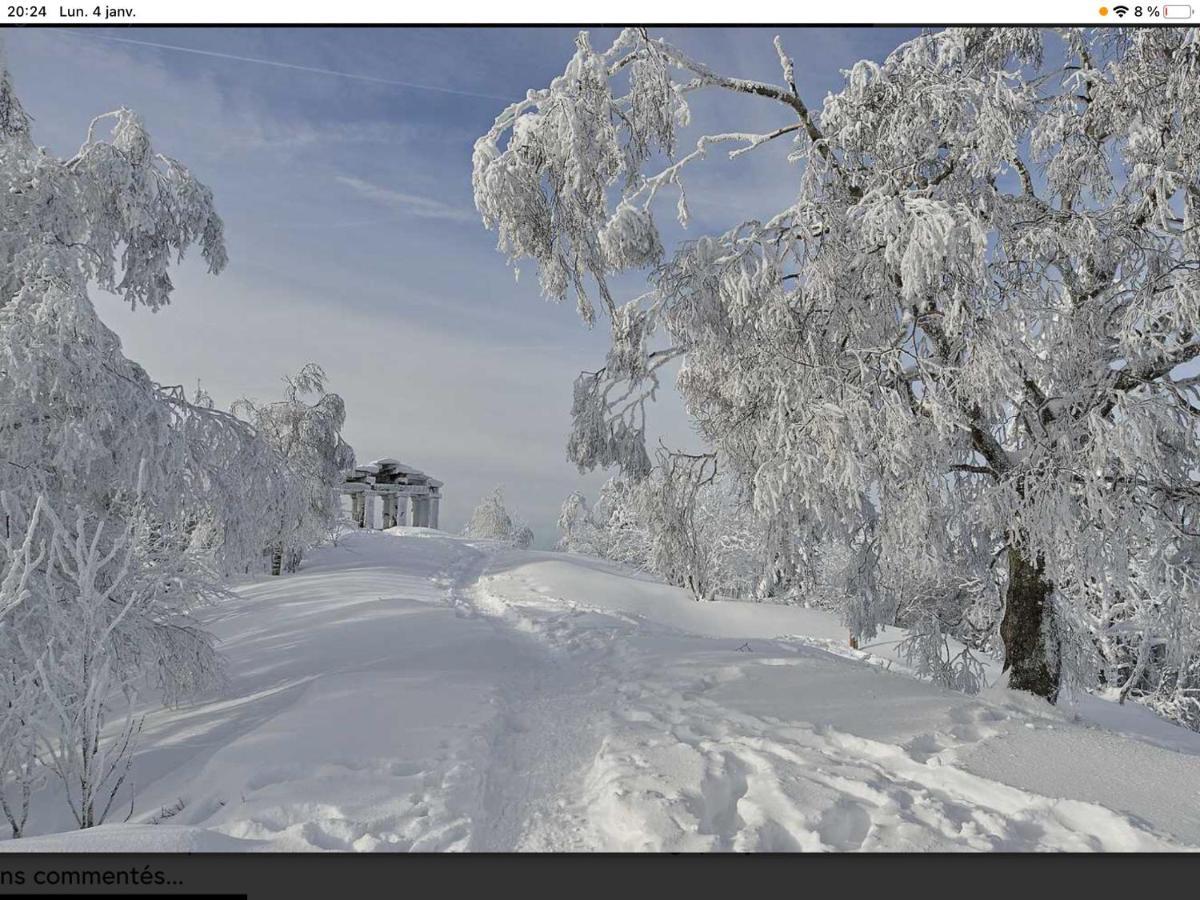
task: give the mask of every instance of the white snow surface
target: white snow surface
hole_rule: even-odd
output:
[[[0,849],[25,851],[618,850],[657,851],[1175,850],[1200,848],[1200,737],[1166,724],[1142,710],[1096,699],[1061,709],[998,687],[977,698],[942,690],[905,673],[894,652],[901,633],[893,628],[859,652],[846,647],[846,630],[828,613],[795,607],[733,602],[697,603],[681,591],[613,564],[584,557],[516,550],[416,527],[353,534],[314,555],[297,574],[241,586],[237,598],[208,617],[229,663],[230,687],[220,699],[149,713],[133,771],[138,789],[131,822],[72,832],[51,789],[39,796],[34,818],[53,833],[0,842]]]

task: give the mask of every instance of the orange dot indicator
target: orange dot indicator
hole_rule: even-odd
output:
[[[1099,15],[1103,17],[1108,15],[1109,9],[1105,6],[1101,6],[1099,9]]]

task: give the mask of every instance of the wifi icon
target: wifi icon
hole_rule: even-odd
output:
[[[1125,5],[1118,5],[1113,7],[1113,11],[1119,18],[1123,18],[1129,11],[1129,7]]]

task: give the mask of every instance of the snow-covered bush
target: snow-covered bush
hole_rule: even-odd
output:
[[[583,33],[563,74],[505,110],[475,147],[473,179],[477,208],[510,259],[536,261],[548,297],[574,295],[588,324],[598,304],[610,321],[611,350],[603,368],[578,376],[569,457],[582,467],[617,466],[632,480],[650,478],[644,414],[664,365],[681,362],[677,383],[702,437],[776,534],[823,534],[845,551],[843,616],[854,633],[865,634],[898,614],[941,631],[987,607],[997,584],[1003,601],[993,622],[1012,686],[1054,700],[1062,687],[1108,685],[1175,696],[1196,654],[1200,598],[1194,573],[1200,532],[1200,380],[1193,369],[1200,352],[1200,228],[1200,97],[1193,88],[1200,52],[1194,30],[949,29],[908,40],[881,62],[862,60],[815,110],[796,88],[793,63],[777,39],[781,84],[722,74],[638,27],[597,51]],[[674,244],[655,218],[668,196],[686,226],[685,176],[719,145],[733,145],[732,158],[780,141],[790,142],[778,213]],[[673,155],[688,135],[688,107],[710,92],[777,110],[775,127],[694,135],[693,150]],[[618,276],[656,261],[643,294],[624,302],[613,287]],[[946,571],[955,571],[971,589],[945,592]],[[902,597],[913,584],[937,588]]]
[[[305,550],[327,539],[339,518],[341,509],[337,489],[346,470],[353,468],[355,461],[353,450],[342,438],[340,433],[345,420],[345,406],[341,397],[326,390],[326,375],[319,365],[308,363],[297,375],[284,377],[285,391],[284,400],[260,404],[246,398],[234,404],[233,411],[250,421],[260,437],[277,457],[285,475],[285,488],[269,548],[272,558],[271,573],[278,575],[283,570],[296,571]]]
[[[651,564],[654,570],[670,582],[687,588],[698,601],[715,599],[714,568],[714,548],[710,533],[713,522],[698,502],[699,494],[712,484],[716,476],[715,456],[660,453],[658,464],[644,484],[642,504],[651,540]]]
[[[1154,673],[1148,673],[1138,680],[1133,696],[1157,712],[1196,731],[1200,731],[1200,654],[1192,653],[1179,663],[1159,665]]]
[[[716,476],[713,457],[663,452],[649,477],[636,482],[614,477],[602,489],[594,509],[579,491],[566,498],[559,520],[560,550],[591,555],[619,562],[656,574],[672,584],[688,588],[696,599],[781,597],[787,592],[776,588],[784,582],[775,547],[770,544],[762,522],[739,498],[730,480]]]
[[[573,491],[563,503],[557,525],[561,535],[554,549],[565,552],[592,553],[592,535],[597,528],[592,519],[592,511],[585,495],[579,491]]]
[[[502,541],[520,548],[529,548],[534,540],[533,532],[526,523],[512,518],[506,508],[501,487],[496,487],[490,494],[483,498],[474,510],[463,532],[464,536],[471,538]]]
[[[641,483],[613,477],[603,486],[593,508],[582,493],[574,492],[564,502],[558,523],[560,534],[558,549],[568,552],[584,554],[623,563],[638,569],[648,569],[650,558],[650,538],[641,508]]]

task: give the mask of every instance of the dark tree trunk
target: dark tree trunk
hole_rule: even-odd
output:
[[[999,630],[1005,647],[1005,670],[1010,672],[1009,687],[1029,692],[1055,703],[1058,696],[1060,668],[1056,661],[1052,667],[1046,645],[1047,618],[1053,615],[1050,605],[1051,584],[1044,579],[1044,563],[1039,559],[1036,564],[1030,562],[1017,549],[1009,549],[1009,577],[1005,614]]]
[[[283,549],[280,545],[272,549],[271,576],[279,576],[281,573],[283,558]]]

